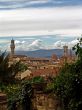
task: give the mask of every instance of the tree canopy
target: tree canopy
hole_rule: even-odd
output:
[[[18,62],[14,62],[16,63],[12,62],[14,63],[10,65],[9,62],[9,55],[5,54],[7,53],[5,52],[1,54],[0,57],[0,83],[13,83],[11,82],[15,81],[15,77],[16,75],[19,71],[23,71],[27,69],[25,65],[23,65],[20,61]]]
[[[81,48],[82,41],[82,37],[79,41],[79,43],[74,46],[73,49],[78,57],[78,59],[75,63],[69,64],[65,64],[65,65],[62,69],[59,75],[59,76],[56,77],[54,83],[54,91],[56,95],[57,93],[57,95],[61,100],[63,102],[64,108],[66,110],[81,110],[82,104],[82,46]]]

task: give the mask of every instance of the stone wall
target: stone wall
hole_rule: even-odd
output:
[[[44,93],[40,91],[36,93],[35,94],[35,95],[32,101],[33,102],[33,106],[34,110],[61,110],[61,104],[57,97],[55,96],[53,95],[55,94],[49,94],[51,93],[47,94]]]
[[[34,97],[33,95],[32,102],[33,110],[61,110],[62,106],[62,105],[57,97],[52,93],[45,93],[42,91],[36,91],[35,89],[34,93]],[[0,110],[7,110],[7,103],[6,96],[3,94],[1,94],[0,97]],[[17,108],[19,109],[17,110],[21,110],[21,106]]]
[[[0,102],[0,110],[7,110],[7,103],[6,102],[2,102],[1,104]]]
[[[0,110],[7,110],[7,99],[6,94],[0,93]]]

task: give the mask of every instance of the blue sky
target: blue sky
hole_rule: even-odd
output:
[[[17,50],[21,50],[19,49],[25,50],[23,49],[30,50],[45,49],[62,48],[66,43],[69,47],[69,48],[73,46],[73,45],[77,43],[77,38],[80,37],[81,37],[82,31],[82,0],[0,0],[0,49],[5,49],[9,50],[10,41],[12,37],[15,39],[16,47]]]
[[[69,35],[71,36],[63,35],[40,35],[36,36],[27,36],[29,37],[25,36],[17,37],[18,36],[13,36],[13,37],[15,41],[15,50],[29,51],[33,51],[43,49],[48,49],[46,50],[51,49],[62,49],[64,45],[68,45],[69,49],[73,47],[77,42],[78,44],[77,36],[73,36]],[[0,37],[0,49],[3,51],[7,50],[10,51],[10,43],[11,37]]]
[[[29,8],[33,7],[37,8],[36,7],[38,8],[41,7],[54,7],[67,6],[76,6],[80,5],[81,7],[82,3],[82,0],[0,0],[0,9],[12,9],[23,8],[27,8],[31,7]]]

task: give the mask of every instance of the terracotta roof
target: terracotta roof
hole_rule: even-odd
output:
[[[25,55],[13,55],[13,59],[14,58],[20,57],[18,58],[28,57]]]
[[[59,68],[54,68],[56,69],[40,69],[36,70],[31,73],[33,76],[33,77],[38,76],[56,76],[58,74],[59,70]]]
[[[44,61],[49,60],[51,59],[47,58],[39,58],[27,57],[27,60],[32,60],[30,61],[35,60],[37,61],[38,60],[46,60]]]

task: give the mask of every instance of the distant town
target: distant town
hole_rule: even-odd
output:
[[[0,0],[0,110],[82,110],[82,0]]]
[[[79,39],[79,43],[78,43],[73,47],[74,53],[71,48],[70,50],[69,50],[67,45],[64,45],[63,48],[63,53],[61,57],[58,57],[55,53],[55,51],[49,58],[43,57],[32,57],[24,55],[16,54],[15,47],[16,49],[15,41],[13,38],[10,43],[10,53],[7,54],[6,52],[1,52],[0,57],[0,110],[63,110],[61,109],[66,110],[67,106],[69,108],[69,103],[72,97],[73,94],[75,99],[77,96],[78,92],[81,92],[80,87],[81,89],[81,78],[80,73],[82,73],[82,69],[81,71],[82,65],[82,54],[81,41],[82,39]],[[65,100],[66,100],[68,98],[69,100],[68,105]],[[67,110],[71,110],[71,106],[70,105],[70,109]],[[69,98],[69,94],[70,96],[70,100]],[[78,108],[80,106],[79,104]],[[78,86],[78,91],[77,89]],[[74,103],[76,102],[71,102]]]
[[[64,45],[66,46],[63,46],[63,55],[59,58],[54,52],[50,58],[40,58],[30,57],[23,55],[16,55],[15,52],[15,42],[12,38],[11,42],[10,47],[11,50],[9,58],[9,64],[13,64],[11,63],[14,62],[20,61],[26,65],[27,65],[28,69],[29,70],[27,70],[23,73],[20,74],[20,73],[16,76],[21,79],[25,78],[29,78],[37,76],[41,76],[45,78],[50,77],[48,76],[53,77],[54,77],[58,75],[59,71],[63,65],[67,62],[67,63],[71,63],[75,61],[77,59],[75,55],[73,53],[71,49],[70,48],[70,52],[68,52],[68,46]]]

